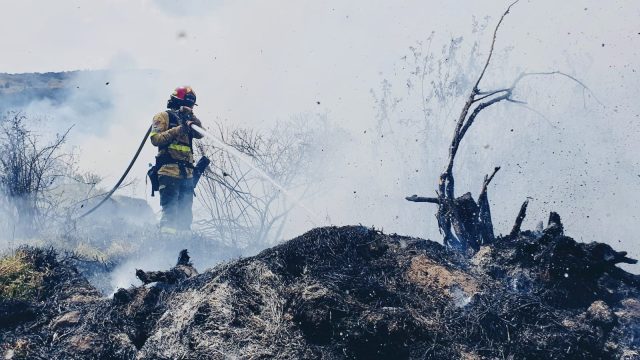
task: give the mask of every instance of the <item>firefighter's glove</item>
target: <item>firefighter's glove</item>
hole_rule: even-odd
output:
[[[180,131],[182,134],[189,135],[191,134],[191,130],[189,126],[188,126],[186,122],[179,126],[180,127]]]
[[[192,108],[184,106],[181,106],[179,110],[180,115],[181,119],[188,120],[190,120],[193,116],[193,112]]]
[[[191,125],[195,122],[192,120],[193,116],[193,111],[190,107],[182,106],[181,106],[179,110],[179,114],[181,122],[181,126],[183,127],[183,132],[188,135],[192,133]]]

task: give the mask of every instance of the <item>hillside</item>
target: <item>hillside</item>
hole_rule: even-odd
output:
[[[47,103],[54,108],[69,106],[73,107],[81,114],[86,115],[96,111],[101,111],[112,106],[108,91],[109,85],[112,77],[112,72],[104,70],[77,70],[73,71],[38,73],[24,73],[14,74],[0,73],[0,112],[11,110],[25,111],[32,105],[41,102]],[[135,77],[140,72],[132,71],[130,76]]]
[[[73,81],[74,77],[78,75],[80,71],[72,71],[68,72],[29,73],[19,74],[14,74],[0,73],[0,109],[12,107],[19,108],[27,105],[31,102],[48,99],[55,104],[62,104],[67,97],[69,89],[74,86]]]
[[[563,234],[560,222],[553,222],[543,232],[522,232],[518,236],[501,238],[493,245],[485,246],[470,260],[432,241],[387,234],[360,226],[320,228],[249,258],[221,264],[198,275],[183,252],[176,267],[167,272],[146,273],[138,270],[138,276],[146,282],[161,281],[118,291],[112,298],[104,299],[74,268],[72,259],[53,256],[52,252],[22,248],[22,257],[41,278],[37,292],[22,298],[8,298],[5,291],[0,307],[0,333],[4,358],[200,359],[204,358],[357,359],[387,358],[400,359],[505,359],[640,359],[640,277],[616,268],[616,263],[634,261],[603,243],[578,243]]]

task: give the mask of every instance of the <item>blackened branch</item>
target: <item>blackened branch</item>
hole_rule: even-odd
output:
[[[509,99],[511,93],[509,92],[494,98],[486,102],[480,103],[473,111],[461,129],[459,135],[460,140],[463,138],[467,131],[473,123],[479,112],[488,107],[492,105],[501,101]],[[456,152],[460,141],[458,141],[456,145]]]
[[[500,166],[496,166],[490,176],[485,176],[485,177],[481,191],[481,193],[479,194],[486,193],[487,189],[488,186],[494,177],[495,175],[501,168]]]
[[[504,19],[511,9],[520,0],[516,0],[510,4],[501,17],[494,30],[490,49],[486,60],[482,70],[476,81],[462,110],[458,119],[449,151],[449,161],[446,170],[441,176],[439,190],[442,196],[449,196],[453,194],[453,185],[447,186],[446,182],[453,183],[453,164],[460,142],[464,136],[461,133],[467,119],[467,116],[472,105],[476,100],[475,96],[481,94],[478,87],[490,63],[493,53],[499,29]],[[494,95],[501,91],[494,91]],[[493,103],[489,101],[490,105]],[[482,98],[486,98],[486,95]]]
[[[481,92],[477,94],[482,95],[484,95],[480,97],[473,100],[474,103],[480,101],[481,101],[492,96],[503,92],[508,93],[509,93],[513,90],[511,88],[507,89],[503,89],[495,90],[487,92]]]
[[[525,200],[521,207],[517,217],[514,225],[511,231],[510,236],[513,237],[517,236],[520,232],[521,226],[523,221],[526,216],[526,212],[529,200],[527,200],[529,199]]]
[[[494,30],[490,50],[488,55],[484,66],[475,84],[473,89],[473,93],[475,94],[479,93],[478,87],[489,65],[493,53],[498,31],[504,19],[514,5],[520,1],[516,0],[510,4],[504,13],[503,13]]]
[[[414,194],[414,195],[407,197],[404,198],[407,200],[413,202],[425,202],[430,203],[439,204],[440,202],[438,198],[428,197],[421,197]]]
[[[478,204],[479,212],[478,221],[479,241],[479,245],[485,245],[495,242],[495,237],[493,227],[489,201],[487,193],[488,186],[497,172],[500,170],[500,167],[495,167],[491,175],[485,175],[481,191],[478,198]]]

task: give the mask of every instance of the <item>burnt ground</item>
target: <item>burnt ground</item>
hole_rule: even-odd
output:
[[[26,249],[44,274],[44,288],[31,300],[0,300],[0,350],[5,358],[177,359],[271,359],[392,359],[640,359],[640,277],[621,270],[615,263],[632,261],[607,245],[599,243],[581,244],[562,234],[562,228],[554,224],[541,232],[526,232],[502,238],[468,258],[432,241],[387,234],[360,226],[319,228],[252,257],[222,264],[199,275],[184,258],[171,272],[138,274],[148,280],[163,279],[144,286],[121,289],[111,298],[104,298],[75,269],[72,262],[45,250]]]

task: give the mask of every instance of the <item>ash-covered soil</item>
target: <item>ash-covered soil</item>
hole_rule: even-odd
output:
[[[632,261],[607,245],[599,243],[581,244],[564,235],[558,221],[541,232],[524,232],[515,237],[500,238],[494,245],[484,246],[471,258],[431,241],[387,234],[360,226],[318,228],[255,256],[223,264],[198,275],[183,256],[180,265],[166,273],[139,273],[147,281],[160,277],[163,281],[119,291],[111,298],[103,298],[67,261],[42,250],[26,249],[44,274],[44,289],[32,299],[0,301],[0,334],[2,355],[6,358],[169,359],[346,359],[640,359],[640,277],[621,270],[615,263]]]

